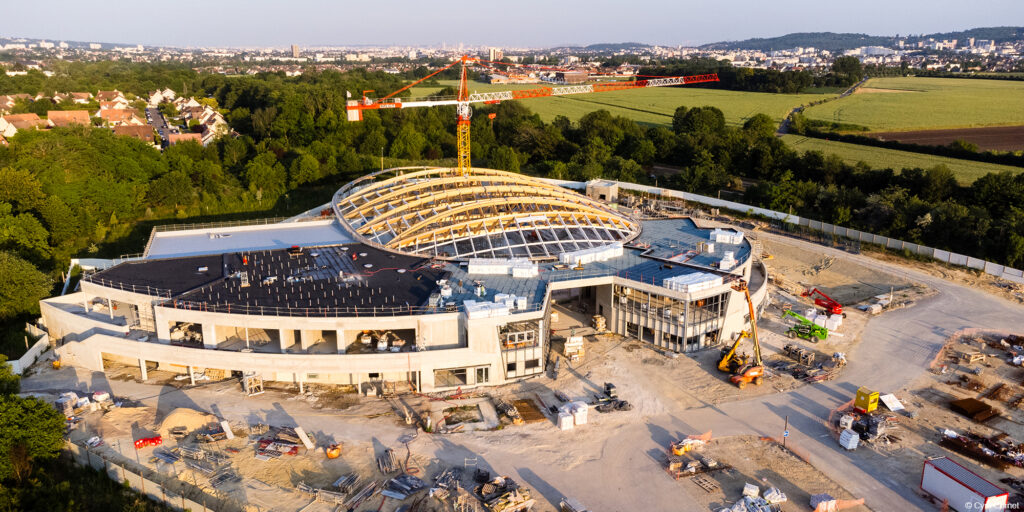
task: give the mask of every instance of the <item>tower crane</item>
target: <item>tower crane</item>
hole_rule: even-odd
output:
[[[507,65],[465,55],[438,70],[383,97],[375,99],[367,97],[365,90],[360,100],[347,100],[346,107],[348,121],[362,121],[364,111],[452,105],[456,106],[457,122],[457,175],[464,176],[471,172],[470,151],[470,121],[472,114],[472,103],[496,104],[502,101],[645,88],[694,84],[719,81],[717,74],[710,74],[672,77],[652,77],[629,81],[618,81],[589,84],[546,86],[516,90],[476,93],[468,93],[467,70],[472,64],[490,68],[489,63]],[[406,100],[396,95],[458,64],[462,64],[458,94],[453,98],[435,98]]]

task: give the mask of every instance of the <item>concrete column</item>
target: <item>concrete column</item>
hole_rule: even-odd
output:
[[[250,348],[249,331],[248,327],[244,327],[245,335],[245,346],[247,349]]]
[[[307,351],[310,346],[314,345],[317,341],[319,331],[307,330],[300,330],[300,347],[303,352]]]
[[[195,385],[195,381],[194,370],[192,366],[188,366],[187,368],[189,375],[190,380],[190,384],[193,386]]]
[[[362,394],[361,383],[361,373],[357,373],[356,376],[356,382],[357,394]]]
[[[113,313],[112,300],[109,298],[107,298],[107,302],[108,308],[109,317],[112,321],[113,317]]]
[[[204,348],[211,349],[215,349],[217,345],[215,324],[210,323],[202,323],[202,332],[203,342]]]
[[[347,341],[344,337],[344,330],[336,330],[336,340],[337,350],[339,354],[346,354],[346,349]]]
[[[294,337],[294,329],[279,329],[280,337],[280,348],[282,353],[285,353],[290,346],[294,345],[295,342]]]
[[[83,298],[82,304],[84,312],[87,313],[89,312],[88,303],[88,299]]]
[[[168,322],[160,320],[155,320],[155,324],[157,335],[157,340],[162,343],[170,343],[170,328]]]
[[[304,374],[300,374],[296,373],[292,375],[294,375],[297,382],[298,382],[300,394],[304,393],[304,385],[303,380]]]
[[[148,378],[148,370],[146,365],[146,361],[145,359],[141,359],[139,360],[140,364],[141,378],[142,381],[146,381]]]

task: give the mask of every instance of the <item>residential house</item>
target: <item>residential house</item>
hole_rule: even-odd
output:
[[[110,91],[99,91],[96,95],[96,99],[101,102],[108,101],[116,101],[119,99],[124,100],[127,104],[127,99],[125,98],[123,93],[115,89],[116,90]]]
[[[121,125],[136,126],[146,124],[137,109],[101,109],[96,117],[100,117],[106,126],[123,126]]]
[[[92,100],[93,96],[90,92],[72,92],[70,94],[73,99],[74,103],[79,104],[87,104]]]
[[[7,138],[14,136],[19,130],[47,128],[47,121],[39,118],[39,116],[33,113],[27,113],[25,114],[9,114],[4,116],[0,116],[0,136]]]
[[[155,107],[162,103],[174,101],[176,97],[176,93],[172,90],[166,87],[164,90],[157,90],[149,93],[148,103],[150,107]]]
[[[155,140],[154,131],[152,127],[148,125],[143,124],[141,125],[121,125],[113,127],[113,133],[116,135],[133,137],[148,143],[153,144]]]
[[[202,144],[202,138],[201,134],[197,133],[172,133],[167,135],[168,145],[173,145],[177,143],[185,142],[189,141],[193,141],[199,144]]]
[[[100,110],[115,109],[127,109],[129,105],[125,102],[113,101],[104,101],[100,103]]]
[[[188,99],[179,97],[173,101],[176,108],[181,111],[187,108],[194,107],[203,107],[194,97],[186,98]]]
[[[0,113],[12,110],[18,100],[32,101],[32,96],[28,94],[23,93],[19,94],[15,94],[3,96],[0,96]]]
[[[77,124],[87,126],[91,126],[91,120],[88,112],[84,110],[70,110],[66,111],[48,111],[47,116],[50,127],[65,127]]]

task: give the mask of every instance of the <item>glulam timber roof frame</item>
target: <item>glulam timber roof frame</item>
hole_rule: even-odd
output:
[[[382,170],[356,180],[339,190],[333,198],[333,209],[341,224],[362,242],[382,248],[422,256],[458,260],[473,258],[528,258],[534,260],[551,260],[563,253],[631,240],[640,234],[640,223],[592,199],[550,183],[512,172],[477,168],[463,176],[452,168],[413,167]]]

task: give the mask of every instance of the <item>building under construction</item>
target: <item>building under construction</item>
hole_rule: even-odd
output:
[[[699,350],[737,336],[747,324],[747,304],[733,281],[745,279],[758,306],[766,295],[765,269],[753,261],[750,243],[739,230],[699,228],[691,219],[645,221],[610,201],[614,184],[593,184],[591,198],[559,184],[502,171],[474,168],[469,174],[449,168],[407,168],[382,171],[361,178],[339,189],[328,206],[282,222],[228,226],[188,226],[154,231],[141,257],[117,261],[83,278],[79,291],[41,301],[42,318],[64,361],[102,371],[106,360],[139,365],[144,379],[153,367],[191,375],[207,370],[285,382],[351,384],[397,382],[425,391],[497,385],[543,372],[548,353],[552,300],[566,300],[589,316],[602,315],[609,330],[679,353]]]

